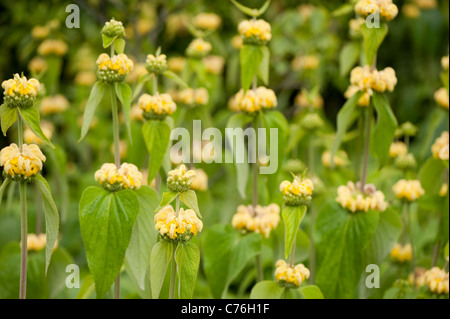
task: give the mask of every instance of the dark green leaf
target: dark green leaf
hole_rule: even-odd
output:
[[[185,204],[191,209],[194,210],[199,217],[202,218],[202,217],[200,213],[197,198],[195,191],[191,190],[188,190],[190,191],[184,193],[180,193],[180,200]]]
[[[299,288],[300,292],[304,295],[305,299],[324,299],[323,293],[322,292],[319,287],[318,287],[314,285],[308,285],[310,286],[306,286]]]
[[[289,206],[284,207],[282,211],[282,217],[285,224],[285,258],[287,259],[292,250],[292,246],[294,245],[298,230],[308,208],[304,205],[301,206],[297,206],[293,207]]]
[[[263,54],[259,47],[260,46],[246,44],[242,46],[240,54],[241,56],[241,85],[244,91],[244,92],[248,90],[252,84],[254,79],[257,74],[258,70],[263,59]]]
[[[171,204],[176,198],[179,194],[179,193],[172,192],[168,191],[170,192],[165,192],[164,191],[163,196],[159,205],[154,212],[156,212],[160,210],[162,208],[166,206]]]
[[[343,77],[347,75],[350,71],[357,63],[360,56],[361,50],[360,44],[357,42],[350,42],[345,45],[341,51],[339,60],[340,62],[340,73],[341,77]]]
[[[14,124],[17,119],[17,108],[10,108],[4,104],[0,106],[0,110],[1,126],[4,137],[5,136],[8,129]]]
[[[276,282],[272,281],[263,281],[256,284],[251,291],[250,295],[250,299],[281,299],[284,289],[277,284]]]
[[[125,47],[126,43],[124,39],[120,38],[116,38],[116,40],[114,42],[114,49],[117,54],[123,54],[124,52]]]
[[[154,245],[151,252],[150,265],[150,274],[152,295],[153,299],[158,299],[164,280],[167,269],[172,259],[173,255],[173,244],[166,241],[160,241]]]
[[[361,28],[363,34],[365,55],[366,59],[366,64],[371,66],[374,64],[377,54],[379,48],[381,44],[385,38],[388,32],[388,27],[386,23],[381,23],[379,28],[376,27],[370,28],[365,24],[362,25]]]
[[[164,72],[163,75],[168,78],[175,82],[176,84],[183,88],[188,88],[188,86],[178,75],[173,72],[169,70],[168,70]]]
[[[40,116],[38,108],[34,106],[26,108],[19,108],[19,113],[21,117],[24,121],[37,137],[41,139],[44,143],[48,145],[52,148],[56,148],[55,147],[49,140],[45,135],[42,130],[40,124]]]
[[[419,178],[421,182],[423,188],[428,195],[433,194],[438,194],[442,185],[441,183],[437,183],[436,181],[441,179],[445,171],[445,167],[440,159],[435,159],[434,157],[430,157],[423,165],[420,170],[419,174]]]
[[[178,285],[179,292],[178,293],[180,299],[191,299],[193,295],[198,269],[200,262],[200,252],[197,246],[189,242],[184,244],[179,244],[176,250],[175,254],[175,258],[177,265],[177,271],[179,280]]]
[[[79,141],[83,140],[87,133],[90,127],[95,114],[95,112],[107,90],[108,84],[104,82],[99,81],[94,84],[91,91],[84,111],[82,127],[81,132],[81,136]]]
[[[117,36],[113,37],[103,34],[102,33],[102,37],[103,47],[106,48],[107,48],[116,40]]]
[[[268,47],[266,46],[262,46],[258,47],[260,48],[262,55],[262,60],[259,66],[258,70],[258,74],[261,79],[264,83],[265,85],[269,85],[269,80],[270,60],[270,51]]]
[[[150,155],[148,178],[149,183],[153,180],[160,169],[168,146],[170,141],[171,130],[169,126],[166,121],[153,120],[149,120],[144,123],[142,130],[147,149]]]
[[[119,99],[121,103],[123,108],[122,107],[126,128],[131,143],[132,141],[130,122],[130,112],[132,95],[132,91],[129,85],[125,83],[120,82],[116,82],[118,83],[115,83],[115,89],[117,96]]]

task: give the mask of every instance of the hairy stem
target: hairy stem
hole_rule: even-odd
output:
[[[174,244],[173,253],[172,263],[171,268],[170,287],[169,292],[169,299],[174,299],[175,297],[175,290],[176,272],[176,267],[177,267],[175,258],[175,254],[177,246],[177,244]]]
[[[20,286],[19,299],[26,299],[26,293],[27,271],[27,214],[26,191],[26,186],[25,182],[19,182],[20,197],[21,219],[21,255],[20,278]]]
[[[120,167],[120,132],[119,123],[118,108],[117,101],[115,93],[114,88],[115,87],[111,86],[111,98],[112,112],[113,122],[114,144],[114,152],[115,164],[118,170]]]
[[[114,299],[120,299],[120,271],[119,274],[116,279],[115,282],[115,288],[114,295]]]
[[[372,112],[372,108],[371,104],[370,104],[365,115],[365,127],[366,131],[365,136],[364,150],[363,169],[361,177],[361,190],[363,189],[366,183],[367,179],[367,174],[369,158],[370,137],[371,133],[371,124]]]
[[[262,263],[262,259],[261,254],[257,254],[259,255],[256,255],[255,260],[256,268],[257,282],[260,282],[264,280],[263,267]]]

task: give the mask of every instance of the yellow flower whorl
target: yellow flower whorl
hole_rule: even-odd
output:
[[[399,181],[392,187],[393,191],[397,197],[397,198],[406,200],[410,202],[411,202],[415,201],[421,197],[425,194],[425,192],[419,180],[407,180],[403,179]]]
[[[155,227],[163,239],[170,241],[185,242],[189,241],[194,236],[203,230],[203,223],[192,209],[184,210],[182,207],[177,215],[172,206],[168,205],[160,210],[154,217]]]
[[[408,244],[404,246],[403,246],[397,242],[392,249],[390,253],[390,256],[393,261],[400,263],[405,263],[411,261],[413,256],[412,245]]]
[[[295,266],[291,266],[283,260],[278,260],[276,263],[275,277],[277,281],[281,286],[293,288],[299,286],[310,277],[310,272],[303,264],[299,264]]]
[[[238,31],[242,38],[244,43],[249,44],[260,45],[264,45],[268,43],[272,38],[271,29],[271,25],[267,22],[261,19],[256,20],[245,20],[240,22],[238,26]]]
[[[143,176],[142,174],[135,165],[127,163],[122,163],[119,169],[117,169],[116,165],[112,163],[105,163],[95,174],[95,180],[99,182],[102,187],[109,191],[118,191],[124,189],[138,189],[142,186],[143,182]]]
[[[17,72],[12,79],[9,79],[2,82],[2,87],[4,90],[4,102],[7,106],[12,107],[19,107],[26,108],[32,106],[35,100],[39,90],[41,86],[38,80],[34,78],[27,79],[25,76],[20,76]]]
[[[355,12],[359,15],[366,17],[370,15],[378,12],[386,21],[390,21],[394,19],[398,14],[398,7],[390,0],[361,0],[355,4]]]
[[[425,273],[425,277],[426,283],[430,291],[436,294],[444,294],[448,295],[449,293],[449,273],[437,267],[433,267],[433,268],[429,270]]]
[[[376,210],[380,212],[385,211],[389,204],[385,200],[385,196],[381,191],[377,191],[373,184],[366,184],[361,192],[360,187],[360,182],[356,183],[356,185],[352,182],[348,182],[347,185],[343,185],[339,187],[337,191],[338,195],[336,201],[344,208],[348,210],[353,213],[362,211],[367,212],[370,210]]]
[[[181,193],[189,191],[192,183],[192,179],[197,173],[193,170],[187,170],[186,166],[182,163],[176,170],[169,171],[167,181],[168,187],[171,192]]]
[[[434,95],[434,98],[438,105],[445,109],[449,110],[449,96],[446,88],[442,88],[438,90],[437,90]]]
[[[231,110],[235,112],[239,112],[254,113],[259,111],[263,109],[271,109],[277,107],[278,103],[277,98],[274,91],[270,89],[263,87],[258,87],[257,89],[247,90],[244,96],[244,92],[242,89],[235,95],[231,98],[228,105]]]
[[[147,119],[161,118],[167,115],[173,114],[176,110],[176,105],[172,98],[169,94],[158,94],[154,96],[147,94],[143,94],[139,99],[138,103],[140,108],[144,111],[143,117]]]
[[[68,49],[68,45],[63,41],[58,39],[47,39],[40,44],[37,50],[40,55],[45,56],[51,55],[62,56],[66,54]]]
[[[201,38],[196,38],[191,42],[186,50],[187,57],[188,56],[194,58],[202,58],[209,54],[212,49],[212,45],[208,42]]]
[[[98,58],[96,62],[98,69],[97,73],[100,80],[107,82],[116,82],[123,81],[126,75],[130,73],[133,69],[134,65],[133,61],[128,58],[126,54],[119,54],[112,57],[105,53],[102,53]]]
[[[449,142],[449,132],[445,131],[443,132],[442,132],[440,137],[437,138],[435,142],[432,146],[432,153],[434,158],[444,160],[448,160]]]
[[[193,20],[193,24],[196,28],[206,30],[215,30],[219,28],[222,22],[222,21],[221,17],[214,13],[199,13],[199,14],[195,16]]]
[[[276,204],[272,204],[265,207],[259,205],[255,207],[251,205],[247,206],[242,205],[238,206],[237,211],[233,216],[231,224],[233,228],[243,232],[255,232],[260,234],[267,238],[270,236],[270,232],[277,227],[280,220],[280,207]]]
[[[9,146],[4,148],[0,152],[0,166],[4,166],[4,173],[10,176],[14,180],[26,180],[37,175],[42,168],[46,158],[43,154],[38,146],[34,144],[29,145],[23,144],[21,149],[14,143]]]
[[[311,200],[314,189],[314,185],[311,179],[303,179],[295,175],[293,182],[287,181],[283,181],[280,185],[280,190],[283,194],[284,203],[288,206],[296,206],[301,205],[310,200]]]

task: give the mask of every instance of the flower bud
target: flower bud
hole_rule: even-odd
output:
[[[125,35],[125,29],[121,21],[118,21],[113,18],[108,23],[107,21],[101,31],[101,33],[109,37],[114,37],[123,38]]]
[[[313,182],[309,179],[302,179],[301,177],[295,176],[293,182],[287,181],[283,181],[280,185],[280,190],[283,194],[284,203],[288,206],[297,206],[302,205],[306,203],[311,200],[313,191],[314,191],[314,186]]]
[[[309,131],[314,131],[319,129],[323,127],[324,123],[320,116],[318,114],[314,113],[309,113],[301,120],[300,125],[305,129]]]
[[[400,169],[405,170],[413,169],[416,167],[417,163],[415,159],[413,154],[405,154],[407,155],[402,155],[398,156],[395,160],[395,166]]]
[[[150,54],[148,54],[146,60],[146,68],[149,73],[160,74],[161,74],[168,69],[167,58],[165,54],[161,54],[156,57],[154,55]]]
[[[195,39],[191,42],[186,50],[186,54],[188,57],[195,58],[202,58],[208,55],[212,49],[212,45],[201,38],[196,38],[198,39]]]
[[[191,187],[192,182],[192,178],[196,175],[196,172],[192,170],[187,171],[186,166],[181,164],[177,169],[173,170],[168,173],[167,184],[170,191],[177,193],[181,193],[189,191]]]

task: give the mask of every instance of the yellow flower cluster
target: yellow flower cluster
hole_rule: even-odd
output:
[[[348,163],[348,156],[346,152],[341,150],[338,153],[334,155],[333,160],[335,167],[342,167],[347,165]],[[326,151],[322,154],[321,161],[322,159],[322,164],[326,167],[331,167],[332,165],[331,153],[330,151]]]
[[[412,202],[418,199],[425,194],[425,192],[419,180],[408,180],[402,179],[395,184],[392,189],[397,198],[402,199],[409,200],[407,201]]]
[[[45,56],[52,55],[61,56],[65,55],[68,49],[68,46],[64,41],[56,39],[47,39],[40,44],[37,50],[37,51],[40,55]]]
[[[187,242],[194,236],[203,230],[203,223],[192,209],[184,210],[182,207],[177,215],[172,206],[168,205],[160,210],[155,216],[154,220],[156,229],[165,240],[181,242]]]
[[[36,39],[42,39],[48,36],[50,32],[50,28],[47,26],[45,26],[37,25],[33,27],[31,33],[32,37]]]
[[[433,268],[429,270],[425,273],[425,277],[426,283],[430,291],[436,294],[444,294],[448,295],[449,293],[449,273],[444,270],[439,268],[440,267],[433,267]]]
[[[304,70],[314,70],[318,68],[320,64],[320,58],[316,55],[308,55],[304,56],[296,56],[292,62],[292,68],[297,71]]]
[[[148,119],[165,117],[164,116],[173,114],[176,110],[176,105],[169,94],[158,94],[154,96],[147,94],[143,94],[139,99],[138,103],[140,108],[144,111],[144,118]]]
[[[183,70],[186,63],[186,58],[179,56],[181,57],[172,57],[167,60],[169,70],[173,71],[174,72],[179,73]]]
[[[38,80],[34,78],[27,79],[25,76],[20,76],[17,72],[12,79],[9,79],[2,82],[2,87],[4,90],[4,103],[11,107],[27,107],[32,106],[35,100],[37,94],[40,88],[40,84]]]
[[[182,163],[176,170],[169,171],[167,181],[168,187],[170,191],[180,193],[187,192],[190,188],[192,183],[192,179],[197,173],[193,170],[187,170],[186,166]]]
[[[435,0],[414,0],[415,4],[421,8],[422,9],[433,9],[437,7],[437,1]]]
[[[192,190],[201,191],[207,191],[208,189],[208,176],[203,169],[195,169],[195,176],[192,177],[192,182],[190,187]]]
[[[209,102],[209,95],[208,91],[204,88],[198,88],[196,89],[188,88],[176,93],[174,99],[179,102],[185,105],[192,106],[203,106],[208,104]]]
[[[413,257],[412,245],[408,244],[404,246],[398,243],[396,243],[390,253],[390,255],[391,259],[399,263],[403,263],[411,261]]]
[[[196,15],[193,21],[193,24],[196,28],[206,30],[215,30],[219,28],[222,22],[221,17],[214,13],[198,13],[200,14]]]
[[[21,149],[14,143],[9,146],[4,148],[0,152],[0,166],[4,166],[4,173],[8,175],[15,180],[32,178],[41,170],[46,159],[38,146],[34,144],[31,145],[23,144]]]
[[[446,56],[442,58],[441,61],[442,69],[443,67],[444,71],[449,71],[449,56]]]
[[[68,101],[63,95],[59,94],[57,95],[43,98],[41,104],[40,111],[42,115],[48,115],[52,114],[61,113],[65,111],[69,106],[69,102]]]
[[[389,155],[391,158],[395,158],[400,156],[404,156],[409,152],[405,143],[400,141],[396,141],[398,142],[393,142],[390,147],[389,154]]]
[[[201,38],[196,38],[198,39],[195,39],[191,42],[186,50],[187,57],[188,56],[194,58],[202,58],[209,54],[212,49],[212,45],[208,42]]]
[[[415,286],[417,288],[424,287],[422,286],[426,285],[426,279],[425,275],[426,273],[426,269],[420,267],[416,267],[418,268],[415,268],[414,272],[411,273],[408,278],[408,281],[411,286]]]
[[[352,38],[357,38],[361,37],[362,33],[361,28],[365,23],[366,22],[364,18],[358,17],[359,18],[351,19],[349,22],[349,33]]]
[[[101,169],[97,170],[95,174],[95,180],[99,182],[102,187],[109,191],[116,191],[124,189],[139,189],[143,182],[143,176],[142,174],[135,165],[127,163],[122,163],[119,169],[117,169],[116,165],[112,163],[106,163],[102,165]]]
[[[283,286],[292,288],[300,286],[304,281],[308,280],[310,276],[310,272],[303,264],[299,264],[295,266],[288,265],[284,260],[278,260],[276,263],[275,277],[278,283]]]
[[[347,185],[343,185],[339,187],[337,191],[338,195],[336,200],[342,207],[347,209],[353,213],[361,211],[367,212],[371,210],[375,210],[381,212],[385,211],[389,204],[385,200],[385,196],[381,191],[377,190],[373,184],[366,184],[361,191],[360,182],[356,183],[356,185],[352,182],[348,182]]]
[[[363,67],[358,66],[354,68],[351,72],[351,77],[350,79],[351,85],[356,86],[358,90],[367,93],[371,96],[374,90],[381,93],[388,91],[392,92],[397,84],[397,78],[394,69],[388,67],[381,71],[372,68],[367,65]]]
[[[27,144],[38,144],[38,145],[42,143],[42,141],[37,135],[36,137],[35,133],[28,127],[27,126],[24,132],[24,142]],[[41,127],[42,131],[46,137],[50,140],[53,134],[54,128],[53,124],[51,122],[47,121],[42,121],[41,123]]]
[[[448,185],[449,184],[445,183],[441,186],[440,192],[439,190],[439,194],[441,197],[445,197],[447,195],[448,191]]]
[[[368,107],[370,105],[370,101],[371,95],[367,92],[365,92],[361,97],[358,102],[358,106],[364,107]],[[344,94],[345,98],[349,99],[355,95],[356,93],[360,91],[360,89],[358,86],[354,85],[350,85]]]
[[[107,53],[102,53],[98,58],[96,62],[98,69],[98,75],[100,80],[108,82],[112,82],[123,81],[126,75],[132,71],[134,64],[125,54],[121,54],[110,57]]]
[[[82,86],[91,86],[96,82],[97,78],[95,72],[89,71],[81,71],[77,73],[74,80],[75,84]]]
[[[444,131],[441,135],[441,136],[437,138],[435,142],[432,146],[432,151],[433,157],[437,159],[448,160],[449,146],[449,133],[448,131]]]
[[[240,231],[249,232],[254,232],[259,233],[265,237],[268,238],[272,230],[276,228],[280,220],[280,207],[276,204],[272,204],[265,207],[259,205],[255,207],[251,205],[247,206],[242,205],[238,206],[237,211],[234,215],[231,223],[232,227]]]
[[[241,21],[238,27],[238,31],[242,38],[244,43],[249,44],[264,45],[268,43],[272,38],[271,29],[271,25],[267,22],[261,19],[256,20],[247,20]]]
[[[297,107],[302,108],[308,108],[311,106],[315,109],[322,109],[324,104],[324,101],[321,95],[318,94],[315,96],[313,101],[310,101],[304,92],[300,92],[295,98],[294,103]]]
[[[148,54],[146,60],[146,69],[147,69],[149,73],[161,74],[162,73],[168,69],[167,58],[166,54],[161,54],[157,56],[152,55],[154,54]]]
[[[28,234],[27,237],[27,251],[39,251],[45,248],[46,244],[46,235],[42,233],[38,235],[34,234]]]
[[[412,3],[407,3],[402,6],[402,14],[408,18],[414,19],[419,17],[421,15],[420,8],[416,5]]]
[[[356,3],[355,8],[356,14],[366,17],[372,14],[376,13],[380,13],[381,17],[388,21],[393,20],[398,14],[398,7],[390,0],[361,0]]]
[[[244,94],[244,92],[242,89],[235,95],[230,99],[229,104],[229,108],[233,111],[237,112],[241,111],[243,112],[252,113],[257,112],[263,109],[270,109],[275,108],[278,104],[277,98],[274,91],[270,89],[263,87],[259,87],[255,89],[249,90]]]
[[[40,73],[48,67],[46,60],[40,57],[35,57],[29,62],[28,66],[29,70],[34,74],[38,74]]]
[[[211,74],[218,75],[222,73],[223,71],[224,66],[225,62],[224,58],[220,56],[211,55],[204,58],[203,60],[205,67],[206,71]]]
[[[434,98],[438,105],[448,110],[449,108],[449,95],[447,89],[444,87],[435,92],[434,97]]]
[[[285,204],[288,206],[297,206],[303,204],[308,201],[311,200],[313,191],[314,191],[314,186],[313,182],[309,179],[302,179],[301,177],[295,176],[293,182],[287,181],[283,181],[280,185],[280,190],[283,194]]]

